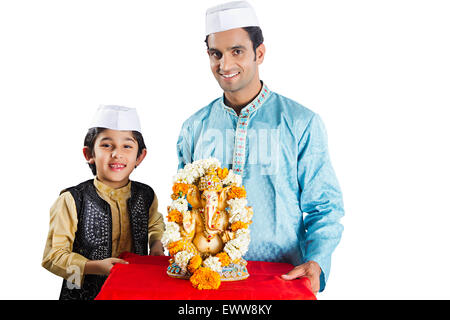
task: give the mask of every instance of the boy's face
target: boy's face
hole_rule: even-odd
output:
[[[258,47],[255,55],[252,42],[247,32],[243,28],[239,28],[212,34],[208,36],[208,52],[211,70],[222,89],[226,92],[235,92],[243,90],[255,83],[259,84],[259,78],[258,67],[263,61],[265,52],[265,48],[263,44]]]
[[[99,134],[95,141],[93,153],[86,147],[83,148],[83,153],[87,161],[92,164],[95,164],[97,172],[97,178],[103,183],[113,188],[119,188],[128,184],[129,180],[129,176],[136,166],[142,162],[146,155],[146,149],[143,149],[141,155],[137,158],[138,150],[138,143],[133,136],[132,131],[123,131],[107,129]]]

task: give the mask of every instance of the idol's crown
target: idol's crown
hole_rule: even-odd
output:
[[[206,173],[206,175],[200,178],[199,186],[199,190],[202,191],[208,190],[209,191],[221,191],[223,187],[221,180],[218,176],[216,170],[212,169]]]

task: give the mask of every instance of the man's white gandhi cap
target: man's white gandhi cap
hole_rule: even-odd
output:
[[[115,130],[132,131],[136,131],[141,132],[141,128],[139,118],[137,112],[135,108],[130,108],[122,106],[112,105],[100,105],[91,123],[90,128],[99,127]]]
[[[243,27],[260,26],[254,8],[246,1],[232,1],[209,8],[206,13],[206,36],[215,33]]]

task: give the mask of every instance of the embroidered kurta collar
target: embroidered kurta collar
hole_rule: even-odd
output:
[[[117,201],[120,200],[129,198],[131,193],[131,181],[125,186],[121,188],[116,189],[109,186],[99,181],[97,177],[94,180],[94,185],[100,194],[111,198],[112,199]]]
[[[259,93],[255,98],[255,99],[242,109],[240,113],[239,118],[244,117],[242,118],[248,117],[254,112],[260,108],[266,100],[270,94],[270,90],[268,89],[267,85],[262,82],[263,86]],[[225,97],[226,96],[222,95],[221,102],[222,107],[228,112],[234,116],[238,116],[234,109],[230,107],[225,104]]]

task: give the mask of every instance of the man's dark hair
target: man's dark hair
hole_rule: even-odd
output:
[[[255,55],[255,61],[256,59],[256,48],[258,48],[264,41],[264,39],[261,28],[256,26],[252,26],[250,27],[243,27],[244,30],[248,33],[249,37],[252,42]],[[206,45],[209,50],[209,48],[208,39],[209,35],[207,35],[205,41]]]
[[[94,156],[94,148],[95,142],[99,134],[105,130],[106,130],[106,128],[98,127],[93,127],[95,128],[90,128],[87,133],[84,140],[84,146],[88,148],[92,155]],[[141,133],[137,131],[132,131],[132,134],[135,140],[137,141],[138,145],[138,150],[137,157],[139,157],[142,153],[143,149],[146,149],[146,146],[143,137]],[[88,164],[94,176],[97,173],[95,164]]]

